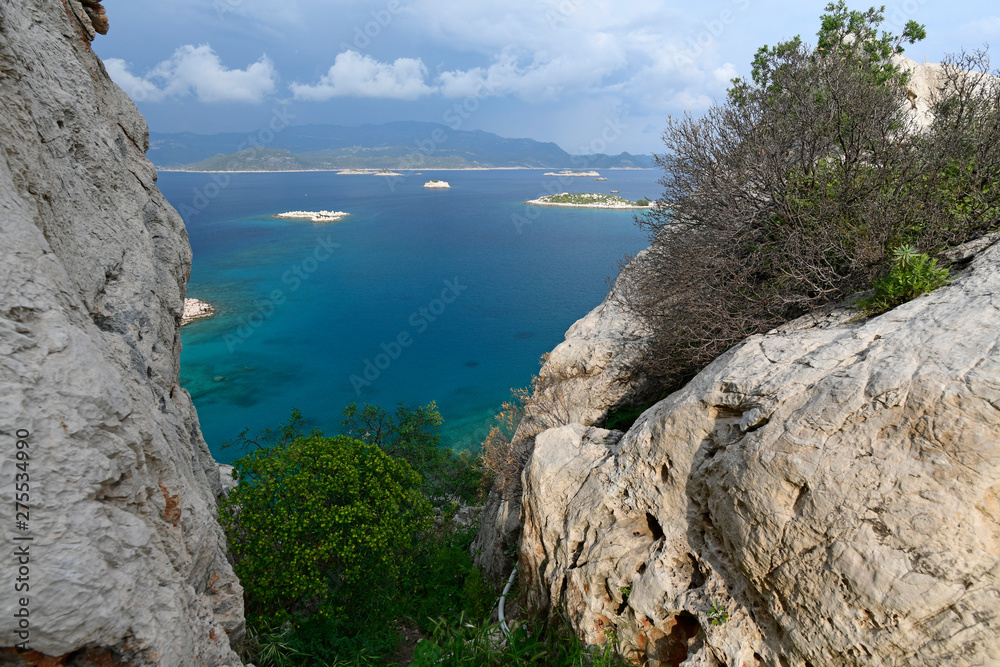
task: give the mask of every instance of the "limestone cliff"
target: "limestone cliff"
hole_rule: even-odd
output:
[[[204,442],[189,395],[179,385],[179,321],[192,256],[183,223],[155,186],[156,172],[146,158],[148,127],[129,98],[113,83],[89,46],[96,33],[108,30],[104,10],[96,0],[3,0],[0,4],[0,212],[4,259],[0,280],[0,494],[8,510],[1,528],[7,556],[0,561],[0,646],[12,647],[24,641],[15,616],[23,605],[12,589],[19,565],[10,555],[15,536],[29,537],[28,646],[35,652],[15,657],[13,648],[0,649],[5,664],[39,664],[45,655],[61,659],[47,664],[215,665],[239,664],[229,642],[243,634],[242,590],[225,556],[224,536],[216,519],[215,498],[220,491],[219,473]],[[28,530],[16,530],[13,513],[17,473],[28,474]],[[26,433],[28,465],[16,469],[15,440]]]
[[[648,337],[648,331],[629,313],[625,311],[610,296],[603,303],[571,326],[563,342],[550,353],[539,374],[540,380],[527,410],[512,439],[512,448],[525,459],[533,449],[535,436],[546,429],[573,423],[590,425],[602,422],[612,408],[649,403],[652,382],[634,370]],[[506,576],[513,564],[507,554],[518,541],[521,526],[522,496],[520,483],[506,486],[495,485],[488,497],[481,528],[472,546],[476,563],[490,580],[497,581]],[[635,261],[642,261],[642,253]]]
[[[1000,665],[1000,244],[983,250],[951,284],[875,318],[855,322],[857,312],[843,307],[798,320],[765,335],[754,336],[716,360],[685,387],[651,407],[626,434],[576,423],[538,433],[525,471],[519,564],[530,606],[551,610],[563,606],[586,641],[604,643],[614,628],[625,651],[654,665],[768,666],[881,665]]]

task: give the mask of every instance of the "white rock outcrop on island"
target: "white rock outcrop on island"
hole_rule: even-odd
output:
[[[185,298],[183,305],[182,316],[180,324],[182,326],[196,320],[208,318],[215,314],[215,310],[213,306],[207,302],[198,299],[190,298]]]
[[[446,189],[450,188],[450,184],[448,182],[439,180],[428,180],[423,186],[424,188],[433,189]]]
[[[0,577],[7,588],[0,598],[0,660],[5,664],[179,666],[240,664],[229,643],[244,634],[242,590],[226,558],[225,539],[216,517],[216,497],[221,491],[218,469],[203,439],[189,394],[179,386],[180,320],[192,255],[183,222],[156,188],[156,172],[146,158],[148,127],[130,99],[110,79],[88,41],[107,27],[102,7],[93,0],[25,0],[0,4],[0,211],[4,258],[0,282],[0,441],[0,494],[11,509],[0,530],[8,554],[0,561]],[[16,617],[22,605],[12,589],[19,565],[12,554],[15,536],[30,536],[27,654],[12,649],[25,640]],[[28,474],[28,530],[16,530],[14,521],[15,473]],[[16,435],[25,433],[30,458],[20,471],[14,457]]]
[[[1000,244],[987,248],[950,284],[874,319],[851,321],[857,311],[832,309],[751,338],[720,357],[683,388],[651,407],[625,435],[576,423],[538,433],[525,473],[519,574],[530,606],[544,610],[564,609],[585,641],[604,644],[614,629],[626,651],[652,665],[723,666],[947,665],[951,667],[1000,664]]]

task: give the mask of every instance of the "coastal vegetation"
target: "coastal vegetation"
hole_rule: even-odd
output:
[[[757,51],[750,80],[735,79],[725,102],[700,118],[671,119],[664,137],[668,152],[657,158],[665,191],[657,206],[594,193],[550,195],[530,203],[611,208],[648,207],[639,223],[650,233],[650,250],[624,266],[615,297],[650,325],[654,335],[641,371],[659,377],[664,392],[681,384],[732,345],[800,315],[867,291],[871,295],[857,302],[864,316],[874,316],[945,283],[950,273],[932,255],[996,228],[1000,207],[1000,86],[990,77],[986,53],[961,54],[945,62],[946,93],[935,99],[929,128],[918,129],[908,107],[908,72],[894,57],[925,35],[923,27],[910,21],[899,36],[881,32],[882,10],[849,11],[843,1],[827,5],[815,48],[798,38]],[[234,563],[246,590],[249,636],[242,656],[258,665],[416,664],[421,665],[622,665],[614,630],[602,649],[584,647],[567,621],[525,621],[507,637],[487,620],[499,590],[473,566],[469,552],[475,524],[458,521],[461,508],[481,501],[490,486],[516,488],[529,451],[514,436],[525,415],[543,425],[538,379],[530,390],[520,390],[504,406],[479,455],[457,454],[440,445],[441,416],[433,404],[420,408],[346,407],[340,435],[304,431],[301,415],[255,439],[238,438],[250,451],[234,465],[240,483],[220,505]],[[607,427],[629,428],[646,406],[624,406],[607,417]],[[730,621],[726,607],[713,599],[707,618],[713,627]],[[418,632],[423,640],[401,651],[401,629]],[[631,587],[617,589],[627,599]]]
[[[220,515],[229,541],[232,560],[245,589],[249,638],[243,648],[245,659],[259,665],[383,664],[392,657],[400,638],[399,626],[409,624],[429,634],[437,623],[450,623],[462,617],[485,618],[495,598],[472,565],[468,550],[473,536],[470,527],[453,521],[459,506],[482,500],[484,473],[475,458],[442,447],[437,431],[442,419],[434,404],[418,408],[400,407],[392,414],[373,406],[345,408],[342,433],[329,437],[319,431],[305,432],[303,415],[294,410],[288,423],[252,438],[242,433],[235,443],[248,451],[233,464],[238,484],[220,504]]]
[[[663,169],[661,206],[652,209],[638,221],[649,235],[651,246],[637,261],[624,261],[616,297],[655,331],[642,371],[658,376],[665,388],[677,387],[732,345],[810,311],[876,287],[880,295],[865,307],[871,315],[941,283],[930,256],[996,228],[1000,196],[1000,83],[989,74],[989,59],[984,51],[949,57],[944,64],[944,81],[923,128],[916,123],[907,86],[910,74],[898,58],[904,47],[925,37],[924,27],[910,21],[899,36],[881,31],[883,10],[851,11],[843,1],[827,5],[815,47],[797,38],[757,51],[750,79],[734,79],[726,100],[700,117],[671,118],[663,136],[667,151],[656,160]]]
[[[643,198],[635,202],[613,194],[591,193],[563,193],[543,196],[526,203],[537,205],[557,205],[600,208],[645,208],[650,206],[649,201]]]
[[[597,651],[577,639],[567,620],[528,619],[514,626],[509,638],[488,618],[500,592],[474,568],[469,550],[477,522],[461,520],[461,507],[481,502],[494,477],[479,456],[455,453],[441,446],[438,430],[443,422],[434,403],[421,407],[398,406],[392,414],[377,406],[345,407],[342,433],[329,437],[317,430],[305,432],[303,415],[295,409],[287,423],[252,438],[243,432],[234,443],[248,452],[233,464],[238,484],[220,503],[220,515],[229,541],[231,558],[245,590],[248,635],[241,648],[243,659],[262,667],[404,664],[429,665],[624,665],[613,643]]]

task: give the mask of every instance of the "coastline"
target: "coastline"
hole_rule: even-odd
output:
[[[322,210],[320,211],[292,211],[283,213],[273,214],[271,218],[282,219],[308,220],[314,223],[324,223],[337,222],[350,215],[350,213],[339,211]]]
[[[193,170],[155,167],[158,172],[186,173],[227,173],[250,174],[296,173],[327,172],[338,174],[345,170],[341,168],[319,169],[277,170]],[[551,169],[547,167],[475,167],[453,168],[429,168],[425,167],[410,169],[401,168],[394,170],[400,172],[409,172],[408,176],[418,172],[453,171],[506,171],[510,170],[541,171]],[[656,168],[624,167],[606,168],[602,171],[656,171]]]
[[[550,202],[538,199],[524,201],[525,204],[539,206],[567,207],[580,208],[590,208],[620,210],[647,210],[656,207],[653,202],[646,206],[611,205],[607,204],[597,203],[586,204]]]
[[[183,326],[197,320],[204,319],[211,317],[216,313],[215,308],[208,302],[193,298],[184,298],[183,311],[180,326]]]

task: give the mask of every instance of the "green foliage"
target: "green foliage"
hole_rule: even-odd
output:
[[[650,237],[650,248],[632,261],[623,262],[613,298],[642,319],[652,333],[639,372],[659,381],[664,388],[675,390],[732,345],[809,312],[880,285],[878,309],[892,307],[905,294],[933,283],[934,266],[917,262],[890,273],[892,251],[903,244],[930,255],[997,229],[1000,211],[1000,81],[991,75],[984,51],[945,60],[930,127],[918,132],[904,73],[890,58],[926,35],[923,27],[910,21],[899,36],[881,30],[885,10],[852,11],[841,1],[827,5],[814,48],[798,37],[757,51],[750,79],[735,80],[728,99],[699,118],[671,119],[663,136],[667,151],[656,160],[663,169],[661,204],[638,219]]]
[[[236,440],[250,451],[233,465],[239,484],[220,505],[220,516],[229,538],[230,552],[247,596],[248,637],[243,657],[261,667],[381,665],[398,644],[397,620],[407,615],[428,632],[432,627],[429,618],[486,617],[497,596],[473,565],[469,551],[475,528],[456,529],[451,523],[459,501],[480,495],[481,468],[470,455],[456,455],[439,443],[440,416],[434,403],[416,410],[400,406],[392,415],[375,406],[349,406],[344,412],[345,434],[330,438],[317,430],[304,435],[302,413],[293,409],[290,421],[251,440],[244,431]],[[440,518],[432,523],[432,506],[425,494],[434,494]]]
[[[872,315],[883,313],[924,293],[934,290],[947,282],[949,275],[948,269],[937,266],[937,260],[916,251],[912,246],[901,246],[894,251],[892,267],[888,274],[876,281],[874,294],[859,304],[867,314]]]
[[[713,601],[707,616],[710,624],[714,626],[720,626],[727,622],[729,618],[729,614],[725,607],[716,601]]]
[[[455,622],[437,621],[430,638],[418,644],[412,665],[419,667],[500,666],[512,666],[535,665],[551,667],[623,667],[630,664],[619,656],[613,630],[609,634],[609,640],[604,647],[589,647],[577,638],[565,617],[559,616],[554,623],[537,622],[513,627],[508,638],[504,639],[500,626],[474,623],[462,618]]]
[[[903,43],[913,44],[926,38],[926,28],[912,20],[908,21],[900,35],[882,32],[880,36],[878,29],[884,20],[885,6],[877,9],[873,7],[864,12],[847,9],[845,0],[829,3],[825,8],[828,13],[821,16],[821,27],[818,33],[817,51],[821,54],[838,52],[855,60],[873,63],[877,74],[876,81],[881,84],[892,78],[905,82],[906,74],[889,60],[892,56],[903,52]]]
[[[406,613],[424,632],[430,632],[434,627],[431,619],[445,619],[455,623],[460,616],[480,622],[488,616],[499,595],[487,584],[482,575],[474,566],[469,555],[469,548],[475,536],[476,528],[472,527],[463,530],[444,530],[433,539],[427,540],[418,558],[419,577],[413,581],[412,594],[408,595]]]
[[[289,620],[302,636],[312,633],[337,637],[361,637],[364,642],[392,646],[392,633],[375,636],[393,612],[395,592],[412,573],[420,536],[430,527],[431,508],[420,492],[420,477],[404,460],[392,457],[373,445],[343,436],[329,438],[317,431],[304,435],[297,434],[301,416],[296,413],[272,444],[261,445],[234,463],[238,485],[220,504],[220,517],[229,538],[230,552],[247,595],[247,616],[268,627]]]
[[[427,406],[412,408],[402,405],[397,406],[395,413],[391,414],[379,406],[367,405],[361,408],[352,403],[343,410],[343,434],[379,447],[392,456],[406,460],[422,477],[421,490],[437,507],[456,498],[468,503],[479,499],[486,493],[482,485],[483,471],[479,461],[469,452],[457,453],[442,445],[438,431],[443,421],[435,403],[431,402]]]
[[[927,37],[925,27],[910,20],[900,35],[883,32],[879,35],[879,27],[884,21],[884,7],[878,8],[872,7],[865,11],[848,10],[844,0],[826,5],[821,21],[816,50],[811,53],[813,61],[835,54],[870,71],[874,83],[883,84],[893,80],[904,84],[908,74],[890,61],[891,56],[902,53],[904,43],[913,44]],[[772,47],[765,45],[759,48],[753,59],[751,76],[755,86],[775,94],[781,94],[781,75],[793,66],[794,55],[803,49],[804,45],[800,35]],[[735,78],[729,99],[734,102],[745,101],[749,84]]]
[[[644,200],[645,204],[628,200],[618,195],[597,193],[559,193],[561,194],[546,195],[539,198],[541,202],[553,204],[571,204],[585,206],[620,207],[618,208],[641,206],[648,206],[648,200]]]

